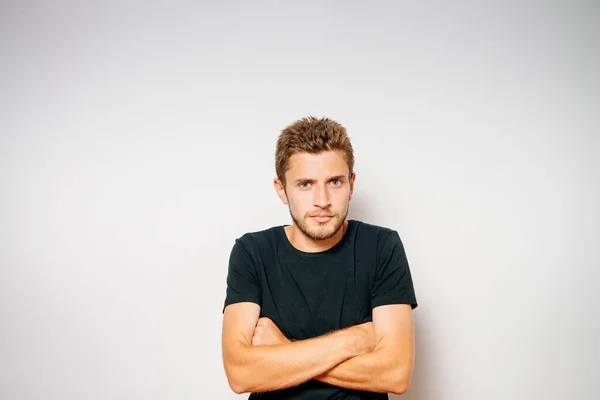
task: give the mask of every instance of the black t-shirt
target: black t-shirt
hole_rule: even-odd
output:
[[[258,232],[248,233],[237,239],[230,255],[225,305],[241,302],[253,302],[261,306],[260,317],[270,317],[288,339],[303,340],[372,320],[372,308],[388,304],[410,304],[413,309],[417,307],[412,278],[403,245],[397,232],[390,229],[349,219],[347,231],[336,245],[323,252],[309,253],[298,250],[288,241],[283,225]],[[249,399],[362,399],[388,399],[387,394],[351,390],[312,380],[298,386],[278,391],[250,395]]]

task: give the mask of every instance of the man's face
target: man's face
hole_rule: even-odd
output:
[[[349,168],[341,152],[337,151],[327,151],[318,154],[304,153],[297,153],[290,157],[290,167],[285,174],[286,179],[285,190],[279,184],[278,193],[284,204],[288,204],[292,219],[301,232],[313,240],[325,240],[334,236],[343,225],[347,215],[355,178],[354,173],[349,179]]]

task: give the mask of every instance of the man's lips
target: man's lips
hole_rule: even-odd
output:
[[[312,218],[318,222],[326,222],[330,220],[333,216],[332,215],[318,214],[319,215],[314,215],[310,217]]]

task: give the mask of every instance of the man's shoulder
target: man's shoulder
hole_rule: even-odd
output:
[[[385,240],[388,236],[396,231],[389,227],[374,224],[356,220],[351,220],[356,226],[357,237],[374,237],[380,240]]]
[[[357,246],[364,249],[375,248],[378,253],[387,248],[392,248],[402,243],[398,231],[390,227],[373,224],[360,221],[355,221],[356,231],[354,242],[356,247]]]
[[[262,245],[271,245],[276,242],[277,242],[280,236],[280,231],[284,228],[281,226],[274,226],[261,230],[249,231],[243,234],[236,239],[236,243],[238,243],[249,249],[253,249],[258,247]]]

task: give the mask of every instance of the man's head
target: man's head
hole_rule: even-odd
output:
[[[324,240],[333,237],[343,225],[347,215],[355,178],[353,149],[345,129],[338,123],[326,118],[318,119],[311,116],[297,121],[283,130],[278,138],[275,157],[277,177],[274,182],[276,190],[283,203],[288,205],[293,221],[303,234],[314,240]]]

